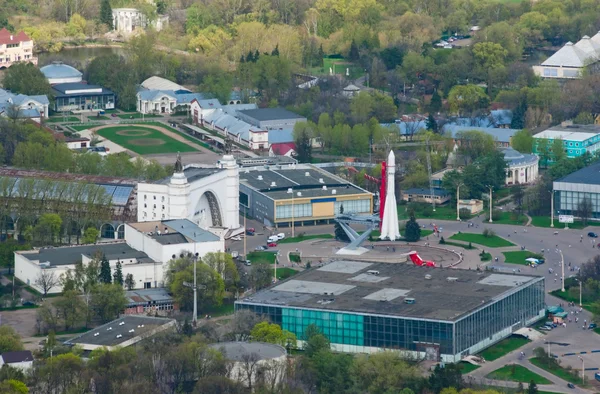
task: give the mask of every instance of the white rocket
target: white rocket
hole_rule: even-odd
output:
[[[382,222],[380,240],[388,239],[392,241],[400,238],[395,191],[395,156],[392,150],[390,152],[387,161],[386,175],[387,179],[385,204],[384,209]]]

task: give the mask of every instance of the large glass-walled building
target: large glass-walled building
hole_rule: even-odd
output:
[[[564,177],[553,182],[553,188],[555,201],[554,202],[555,215],[570,215],[579,216],[580,207],[580,203],[586,199],[591,205],[591,210],[589,218],[599,220],[600,218],[600,176],[600,163],[596,163],[574,172]]]
[[[401,264],[336,261],[317,269],[309,270],[237,302],[235,310],[246,309],[266,315],[285,330],[289,330],[302,340],[307,326],[314,324],[329,338],[335,351],[373,353],[382,349],[394,349],[422,358],[454,362],[469,354],[473,354],[510,335],[515,331],[545,317],[544,277],[437,268],[429,269]]]

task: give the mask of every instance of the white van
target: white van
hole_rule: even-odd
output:
[[[271,235],[273,236],[269,236],[267,240],[267,243],[271,243],[276,242],[280,239],[277,235]]]
[[[285,234],[284,233],[280,233],[276,235],[277,239],[280,240],[284,239],[285,238]]]

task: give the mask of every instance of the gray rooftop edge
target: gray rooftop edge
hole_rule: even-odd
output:
[[[589,166],[576,171],[561,178],[554,181],[553,183],[555,184],[560,182],[565,183],[583,184],[592,185],[600,185],[600,161]]]
[[[244,361],[244,356],[249,355],[256,355],[259,360],[265,360],[278,358],[286,355],[287,354],[286,350],[282,346],[274,344],[259,342],[222,342],[211,344],[208,347],[221,351],[225,357],[227,359],[231,361]]]
[[[306,119],[306,117],[300,115],[290,111],[286,109],[277,107],[278,108],[263,108],[244,110],[239,110],[238,113],[254,119],[260,121],[278,120],[293,119]]]

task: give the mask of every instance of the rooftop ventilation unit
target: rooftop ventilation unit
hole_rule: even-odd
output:
[[[131,329],[127,332],[132,333],[136,330],[132,329]]]
[[[324,183],[324,182],[323,178],[319,178],[319,183],[322,183],[320,184]]]
[[[306,178],[307,177],[311,176],[310,175],[310,174],[307,170],[305,173]]]
[[[337,194],[337,190],[335,189],[332,190],[332,195],[336,195]]]
[[[429,274],[425,275],[425,277],[426,280],[431,280],[432,278],[433,277]]]
[[[271,182],[271,187],[276,187],[276,182]]]
[[[94,337],[96,337],[100,335],[99,331],[98,333],[97,331],[95,334],[94,332]]]
[[[301,192],[297,192],[297,196],[300,197],[302,196],[302,193]]]
[[[117,339],[122,338],[122,334],[118,334],[116,337]]]
[[[405,298],[404,301],[404,303],[409,304],[415,304],[416,302],[417,301],[413,298]]]
[[[125,322],[123,321],[119,323],[119,326],[121,326],[125,324]]]
[[[263,179],[262,175],[258,175],[257,179],[259,180],[263,180]]]
[[[321,187],[323,188],[321,189],[326,191],[327,190],[327,186],[325,185],[324,185]]]
[[[458,278],[456,277],[447,277],[446,281],[447,280],[449,282],[454,282],[458,281]]]

